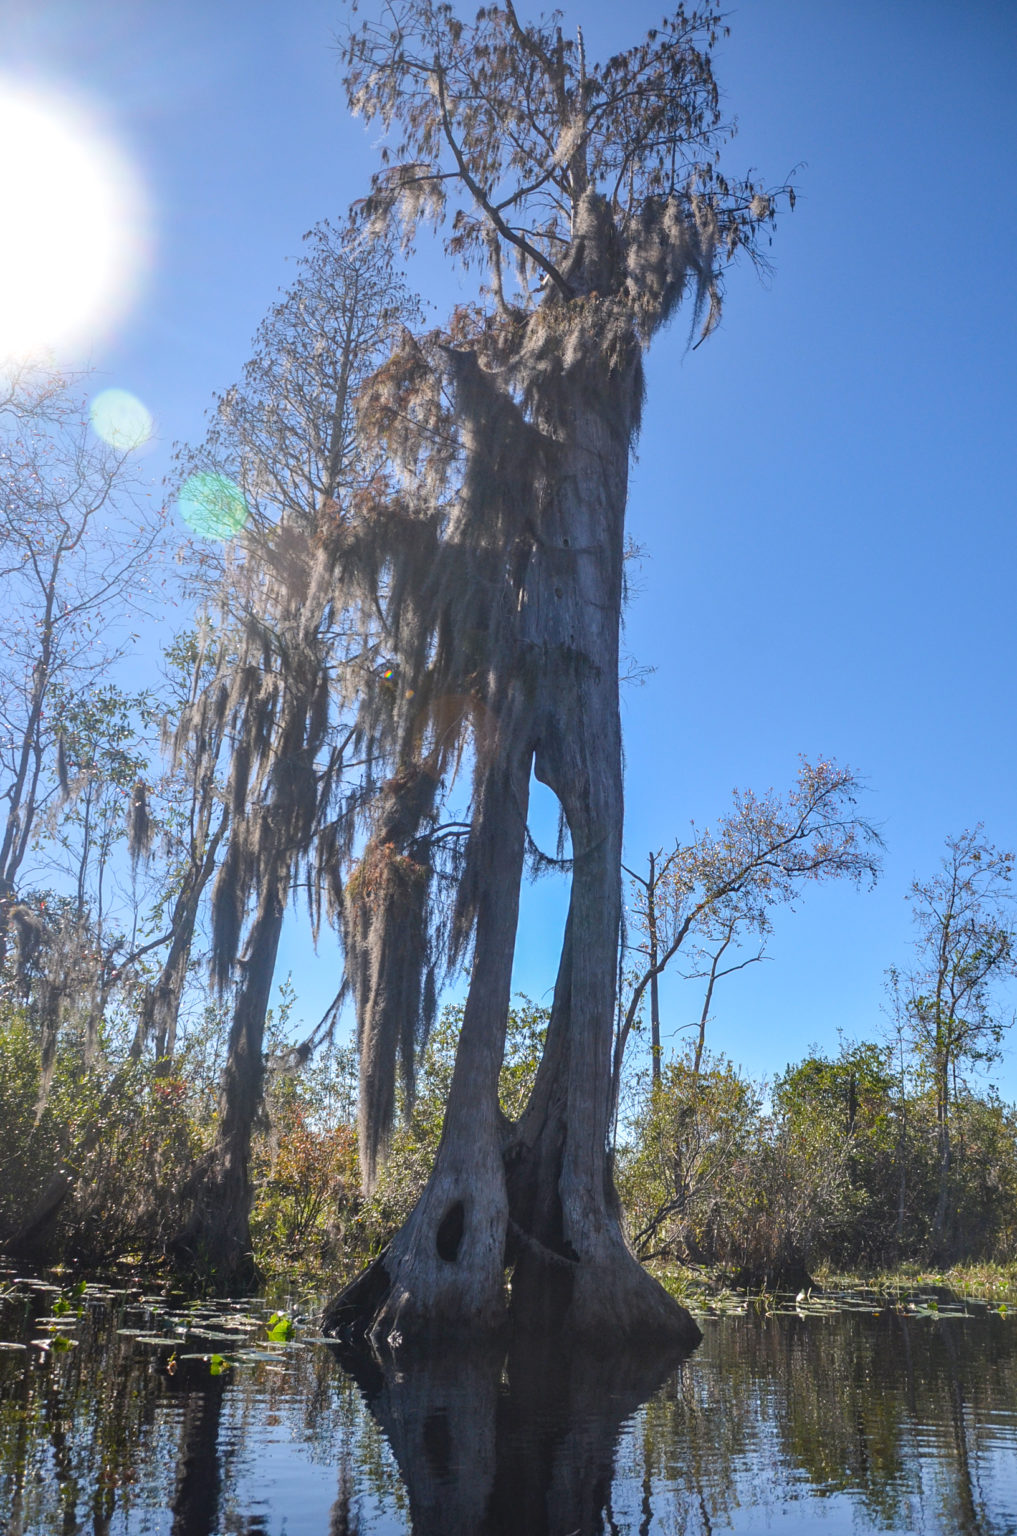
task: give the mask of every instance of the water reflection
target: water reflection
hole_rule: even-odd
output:
[[[662,1382],[679,1357],[663,1353],[646,1359],[629,1353],[597,1357],[565,1352],[548,1341],[525,1338],[515,1341],[506,1357],[499,1351],[459,1359],[454,1353],[396,1363],[335,1351],[360,1384],[366,1402],[392,1448],[408,1493],[414,1536],[579,1536],[602,1532],[610,1498],[615,1453],[621,1427]]]
[[[507,1354],[388,1364],[346,1357],[307,1334],[282,1347],[268,1346],[263,1324],[268,1308],[221,1320],[222,1337],[236,1332],[235,1366],[215,1377],[193,1339],[219,1337],[179,1300],[88,1292],[58,1324],[72,1348],[42,1352],[28,1341],[45,1336],[56,1293],[9,1285],[0,1300],[0,1342],[28,1347],[0,1349],[0,1530],[7,1536],[216,1536],[226,1532],[295,1536],[556,1536],[608,1532],[621,1536],[709,1536],[722,1531],[914,1531],[1009,1536],[1017,1529],[1017,1318],[989,1309],[865,1308],[804,1314],[755,1312],[703,1320],[704,1344],[687,1360],[594,1359],[516,1345]]]
[[[916,1530],[998,1536],[1017,1530],[1017,1358],[1014,1322],[992,1314],[916,1318],[884,1310],[801,1317],[750,1313],[733,1325],[725,1320],[710,1326],[703,1350],[648,1403],[616,1469],[618,1477],[641,1475],[656,1515],[668,1507],[681,1513],[678,1529],[707,1535],[719,1526],[742,1529],[763,1512],[783,1530],[809,1529],[821,1518],[824,1530]]]
[[[212,1536],[217,1527],[220,1485],[219,1447],[218,1443],[225,1379],[220,1375],[185,1393],[182,1410],[179,1448],[171,1507],[172,1517],[171,1536]]]

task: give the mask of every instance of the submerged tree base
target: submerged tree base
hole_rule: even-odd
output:
[[[609,1265],[563,1261],[556,1254],[538,1255],[531,1250],[518,1261],[505,1286],[504,1304],[497,1315],[471,1310],[467,1299],[456,1314],[448,1303],[432,1318],[410,1296],[395,1298],[390,1247],[385,1249],[364,1271],[329,1303],[322,1316],[322,1333],[352,1346],[367,1345],[384,1354],[405,1348],[423,1350],[450,1340],[547,1339],[601,1352],[619,1348],[660,1347],[691,1351],[703,1337],[691,1315],[627,1251]]]
[[[554,1119],[543,1116],[534,1090],[534,1120],[546,1134],[527,1137],[519,1124],[500,1154],[487,1155],[479,1135],[469,1144],[446,1128],[434,1169],[418,1202],[385,1249],[323,1312],[322,1332],[350,1343],[366,1343],[379,1353],[498,1338],[510,1329],[513,1336],[541,1339],[599,1351],[647,1346],[693,1349],[703,1337],[691,1316],[644,1267],[628,1247],[606,1156],[590,1158],[587,1184],[579,1183],[565,1163],[565,1132]]]

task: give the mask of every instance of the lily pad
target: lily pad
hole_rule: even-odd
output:
[[[190,1337],[211,1344],[218,1344],[228,1348],[232,1345],[243,1342],[247,1336],[245,1332],[238,1330],[230,1330],[198,1327],[189,1329]]]
[[[180,1344],[180,1339],[174,1336],[169,1336],[152,1333],[135,1333],[131,1335],[135,1344],[142,1348],[158,1350],[176,1350]],[[124,1330],[117,1330],[122,1334],[130,1331]]]

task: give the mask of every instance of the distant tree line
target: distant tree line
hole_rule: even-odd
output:
[[[709,1047],[696,1064],[696,1045],[664,1060],[658,1078],[641,1064],[625,1087],[615,1154],[616,1174],[630,1240],[639,1257],[654,1268],[703,1267],[739,1286],[797,1289],[811,1283],[817,1269],[871,1272],[910,1263],[1017,1262],[1017,1110],[994,1093],[961,1086],[951,1108],[953,1160],[941,1211],[936,1088],[917,1057],[901,1059],[894,1041],[844,1042],[833,1054],[816,1050],[766,1085],[753,1083]],[[58,1049],[45,1107],[37,1113],[40,1067],[37,1036],[22,1014],[7,1008],[0,1031],[0,1112],[6,1132],[0,1160],[0,1198],[6,1243],[66,1159],[75,1160],[73,1183],[43,1237],[22,1256],[98,1268],[164,1262],[179,1222],[178,1196],[211,1143],[230,1019],[211,1006],[188,1030],[171,1070],[157,1073],[152,1060],[130,1063],[128,1034],[107,1042],[104,1067],[85,1070],[79,1042],[68,1035]],[[351,1276],[381,1250],[426,1183],[440,1137],[462,1011],[444,1010],[419,1061],[416,1097],[398,1104],[389,1156],[369,1197],[363,1193],[357,1150],[357,1065],[354,1047],[330,1044],[298,1071],[287,1054],[286,998],[268,1024],[271,1070],[251,1145],[252,1249],[261,1273],[321,1281],[323,1276]],[[531,1089],[547,1027],[547,1011],[519,1001],[511,1012],[500,1092],[506,1114],[516,1113]]]

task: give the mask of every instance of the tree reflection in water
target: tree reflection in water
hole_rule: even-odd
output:
[[[344,1367],[356,1377],[370,1410],[387,1437],[408,1492],[414,1536],[594,1536],[603,1531],[610,1500],[615,1454],[622,1426],[675,1367],[682,1356],[674,1351],[641,1356],[632,1352],[597,1356],[584,1352],[567,1352],[546,1337],[515,1339],[506,1356],[503,1350],[476,1351],[467,1356],[418,1354],[409,1359],[383,1359],[334,1347]]]
[[[781,1520],[781,1529],[807,1531],[816,1519],[836,1519],[849,1531],[919,1529],[944,1536],[1011,1536],[1017,1528],[1017,1333],[1013,1321],[990,1315],[915,1318],[890,1307],[880,1311],[797,1317],[750,1311],[744,1319],[716,1321],[698,1355],[648,1401],[616,1467],[616,1488],[641,1478],[645,1502],[690,1536],[708,1536],[717,1527],[739,1530],[763,1517]]]
[[[171,1536],[212,1536],[217,1529],[221,1479],[219,1445],[219,1434],[225,1378],[210,1378],[184,1394],[176,1476],[171,1508],[172,1518]]]
[[[7,1536],[133,1536],[142,1529],[174,1536],[293,1532],[327,1536],[554,1536],[611,1531],[616,1536],[703,1536],[771,1527],[789,1533],[923,1530],[930,1536],[1013,1536],[1017,1529],[1017,1317],[978,1303],[925,1305],[906,1296],[847,1300],[827,1310],[759,1307],[704,1320],[705,1342],[686,1360],[568,1356],[554,1343],[439,1359],[337,1361],[338,1346],[308,1338],[237,1361],[222,1377],[185,1347],[178,1362],[144,1343],[151,1321],[139,1303],[100,1293],[61,1327],[77,1341],[63,1352],[31,1346],[44,1332],[53,1294],[13,1282],[0,1289],[0,1530]]]

